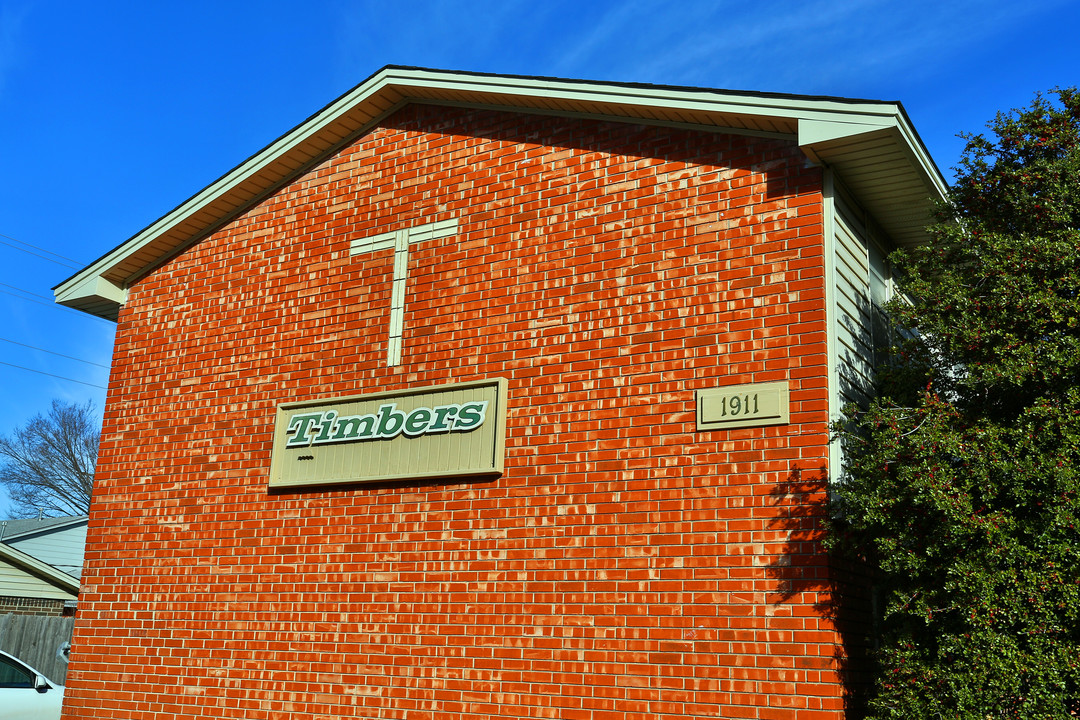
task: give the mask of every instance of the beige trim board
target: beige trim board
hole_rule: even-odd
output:
[[[424,241],[447,238],[457,234],[459,223],[455,217],[450,219],[417,225],[410,228],[354,239],[350,246],[350,256],[354,256],[387,249],[394,249],[387,358],[387,366],[400,365],[404,338],[404,322],[408,273],[408,250],[410,245]]]

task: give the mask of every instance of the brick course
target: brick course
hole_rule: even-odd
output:
[[[827,457],[827,356],[821,175],[791,141],[673,128],[458,108],[410,106],[157,269],[131,287],[119,320],[64,718],[163,718],[706,718],[841,718],[840,635],[823,615],[832,573],[818,541]],[[509,378],[506,473],[496,481],[404,483],[268,493],[273,411],[279,403],[492,377]],[[792,387],[790,425],[697,433],[694,422],[694,389],[783,379]],[[386,367],[392,251],[349,257],[349,240],[454,217],[459,235],[411,247],[402,364]]]
[[[5,596],[0,598],[0,615],[7,614],[53,616],[60,616],[75,613],[65,611],[65,601],[57,599],[16,597]]]

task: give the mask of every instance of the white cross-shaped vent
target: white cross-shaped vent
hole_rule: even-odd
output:
[[[411,244],[431,240],[449,237],[457,233],[458,227],[457,218],[421,225],[410,228],[353,240],[350,247],[350,256],[392,248],[394,249],[394,258],[390,314],[390,328],[387,355],[387,365],[392,366],[399,364],[401,359],[408,266],[408,249]]]

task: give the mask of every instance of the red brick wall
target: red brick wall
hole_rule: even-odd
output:
[[[826,345],[820,173],[787,141],[646,126],[459,109],[410,107],[131,287],[118,330],[64,718],[383,718],[838,718],[843,713],[836,661],[839,638],[822,618],[829,576],[815,530],[827,455]],[[496,376],[509,378],[506,473],[498,481],[397,484],[267,493],[272,426],[277,403]],[[696,433],[693,390],[722,384],[779,380],[791,382],[792,422],[788,426]],[[456,217],[459,235],[411,247],[404,353],[400,367],[385,366],[392,251],[350,258],[350,239]]]
[[[65,613],[65,601],[57,599],[14,597],[0,597],[0,615],[6,614],[56,616],[60,616],[73,613]]]

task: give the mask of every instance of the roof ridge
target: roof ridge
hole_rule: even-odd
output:
[[[141,277],[349,143],[409,102],[462,104],[487,108],[605,118],[624,122],[671,124],[714,131],[757,132],[793,138],[816,163],[841,165],[854,157],[859,166],[852,173],[851,191],[857,196],[895,189],[899,177],[907,195],[884,204],[890,215],[879,219],[888,231],[905,234],[905,242],[915,242],[923,236],[923,217],[912,223],[908,209],[926,198],[942,195],[946,184],[900,103],[817,96],[600,81],[429,69],[388,65],[348,90],[125,241],[54,287],[57,302],[114,321],[127,298],[127,287]],[[856,136],[878,133],[872,140],[903,162],[889,169],[887,182],[864,170],[876,160]]]

